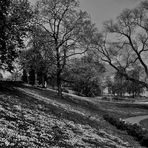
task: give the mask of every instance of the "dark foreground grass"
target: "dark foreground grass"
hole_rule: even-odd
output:
[[[128,136],[126,132],[118,130],[107,122],[103,120],[102,115],[105,109],[103,110],[98,106],[89,102],[81,100],[75,100],[74,98],[68,97],[60,99],[56,93],[50,91],[42,90],[31,87],[18,86],[22,89],[28,92],[30,91],[43,96],[43,100],[39,98],[21,91],[16,90],[13,86],[9,84],[5,87],[1,87],[0,100],[0,113],[1,117],[0,124],[0,147],[48,147],[65,147],[69,148],[74,147],[74,148],[81,147],[106,147],[110,148],[127,147],[135,147],[139,148],[141,147],[132,137]],[[51,101],[44,100],[44,97]]]
[[[31,91],[33,94],[33,92],[42,96],[47,97],[54,101],[55,100],[57,100],[61,102],[64,102],[64,104],[68,104],[67,103],[71,105],[71,109],[74,107],[72,106],[76,107],[77,111],[80,108],[85,110],[86,115],[80,116],[80,118],[78,118],[78,114],[77,113],[71,114],[67,115],[69,116],[63,116],[62,114],[62,118],[66,118],[65,117],[76,122],[85,124],[86,126],[87,124],[90,125],[92,127],[97,129],[100,130],[100,129],[105,131],[108,133],[116,136],[119,137],[125,141],[128,141],[131,145],[131,146],[140,148],[141,146],[135,141],[133,137],[129,136],[126,132],[122,131],[119,130],[114,127],[104,120],[102,116],[106,113],[105,108],[102,109],[100,105],[99,104],[95,104],[89,101],[85,100],[85,101],[80,99],[76,99],[72,97],[63,97],[62,99],[58,98],[55,92],[51,91],[43,90],[45,89],[34,88],[30,87],[32,88],[24,88],[28,91]],[[99,121],[97,120],[96,119],[96,118],[100,119]],[[81,111],[84,113],[82,109]],[[95,114],[95,119],[94,117]],[[96,115],[97,113],[97,117]]]

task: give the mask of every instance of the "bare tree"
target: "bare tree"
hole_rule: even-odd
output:
[[[130,10],[131,9],[126,9],[117,17],[116,21],[109,20],[104,23],[104,29],[103,33],[96,33],[95,38],[93,42],[93,48],[97,49],[101,55],[102,60],[106,62],[119,72],[121,74],[129,80],[139,83],[148,88],[148,66],[147,62],[148,48],[148,19],[147,10],[144,6],[142,2],[139,6],[134,9]],[[137,68],[141,69],[140,72],[141,77],[140,80],[134,79],[135,78],[128,76],[128,71],[132,69]],[[119,67],[121,67],[125,70],[121,71],[120,71]]]
[[[93,26],[87,13],[80,10],[79,9],[79,2],[76,0],[42,0],[37,2],[35,10],[35,23],[44,29],[49,35],[51,39],[50,45],[51,45],[56,61],[54,64],[56,65],[56,76],[57,80],[58,94],[61,95],[62,93],[62,89],[61,85],[62,85],[61,75],[64,68],[67,63],[67,59],[78,54],[84,54],[87,49],[89,45],[89,41],[88,38],[92,35],[94,27],[91,26]]]

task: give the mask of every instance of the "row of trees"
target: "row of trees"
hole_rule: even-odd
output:
[[[138,83],[136,83],[132,81],[127,80],[123,75],[120,74],[122,73],[116,72],[114,76],[113,80],[109,79],[107,81],[107,85],[109,93],[110,94],[121,96],[121,97],[125,95],[125,94],[127,95],[128,94],[133,96],[131,97],[135,97],[138,96],[142,93],[144,92],[144,86]],[[128,73],[131,77],[137,80],[139,80],[140,75],[138,74],[141,72],[137,70],[139,69],[133,69],[128,72]],[[120,70],[122,70],[121,67]]]
[[[116,21],[111,20],[104,23],[104,26],[101,32],[98,31],[94,24],[93,25],[87,12],[80,10],[79,4],[79,0],[43,0],[37,1],[34,7],[31,7],[27,0],[0,0],[0,11],[1,15],[0,28],[1,32],[0,39],[0,50],[1,48],[0,58],[1,68],[8,69],[10,72],[13,68],[13,60],[14,62],[19,51],[21,51],[18,60],[27,76],[28,76],[36,80],[36,76],[43,85],[46,79],[47,79],[57,85],[58,94],[62,95],[62,85],[66,83],[70,85],[75,90],[83,94],[92,95],[98,95],[97,92],[101,92],[101,78],[103,79],[104,68],[103,63],[106,63],[115,69],[121,76],[118,80],[128,82],[129,86],[135,85],[148,88],[148,67],[147,63],[148,31],[147,32],[148,24],[148,18],[147,14],[148,8],[148,1],[140,2],[139,6],[133,9],[126,9],[117,17]],[[132,70],[138,68],[138,79]],[[23,78],[28,81],[29,78]],[[116,79],[116,84],[119,83]]]

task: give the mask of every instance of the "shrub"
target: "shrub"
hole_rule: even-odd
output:
[[[148,134],[147,132],[144,136],[143,134],[143,137],[141,141],[140,142],[142,146],[147,146],[148,148]]]
[[[81,80],[77,80],[75,83],[74,82],[72,86],[71,86],[73,90],[85,96],[90,97],[99,96],[101,93],[101,88],[100,84],[96,81],[91,81],[80,79]]]
[[[128,134],[134,137],[139,141],[142,146],[144,146],[148,147],[148,130],[142,128],[140,125],[127,123],[124,121],[120,119],[114,117],[108,114],[104,114],[104,116],[103,116],[106,121],[107,121],[118,128],[118,129],[127,131]]]
[[[110,98],[106,97],[102,97],[101,99],[106,101],[110,101]]]
[[[69,93],[69,92],[66,88],[62,88],[62,92]]]

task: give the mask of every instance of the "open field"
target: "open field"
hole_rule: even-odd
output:
[[[65,95],[62,99],[58,98],[57,94],[53,91],[27,86],[12,85],[1,85],[0,98],[0,117],[1,115],[0,123],[0,132],[1,130],[0,138],[0,146],[3,147],[64,147],[70,148],[71,147],[105,147],[112,148],[126,147],[130,147],[139,148],[141,147],[137,141],[135,141],[133,137],[129,136],[126,132],[118,130],[103,119],[102,115],[107,112],[109,112],[119,117],[129,117],[133,115],[146,114],[148,113],[148,109],[136,106],[129,107],[129,106],[115,104],[103,102],[97,103],[92,100],[77,97],[77,98],[72,97]]]

